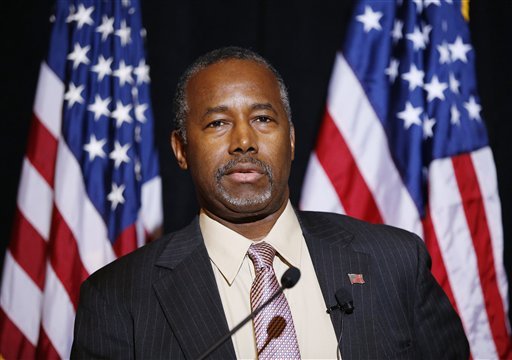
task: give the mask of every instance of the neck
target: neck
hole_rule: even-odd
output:
[[[204,208],[202,209],[209,217],[250,240],[257,241],[262,239],[267,236],[270,231],[286,207],[288,202],[286,200],[277,211],[262,218],[256,220],[237,222],[228,221],[212,213]]]

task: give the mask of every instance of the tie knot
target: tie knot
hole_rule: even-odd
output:
[[[275,256],[276,252],[274,248],[269,244],[265,242],[260,242],[262,243],[252,244],[249,248],[247,252],[249,257],[252,261],[257,271],[265,267],[269,267],[272,268],[273,264],[273,260]]]

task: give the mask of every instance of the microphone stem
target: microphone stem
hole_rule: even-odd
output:
[[[257,314],[271,302],[274,300],[283,292],[284,288],[285,287],[281,286],[278,291],[277,291],[267,300],[257,308],[245,318],[237,325],[221,338],[206,351],[196,360],[203,360],[221,345],[249,321],[253,319]]]

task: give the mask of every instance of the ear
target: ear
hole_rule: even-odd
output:
[[[295,146],[295,134],[294,127],[292,124],[290,130],[290,134],[291,152],[291,159],[294,160]]]
[[[186,158],[186,146],[181,136],[177,131],[173,131],[170,138],[171,146],[179,166],[182,170],[184,170],[188,169],[188,166]]]

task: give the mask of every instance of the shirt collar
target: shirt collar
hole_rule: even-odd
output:
[[[209,217],[202,209],[199,218],[200,227],[209,256],[211,260],[219,270],[230,285],[232,284],[242,265],[248,249],[253,242]],[[302,233],[296,214],[289,200],[287,206],[276,222],[267,236],[261,240],[271,244],[285,261],[291,265],[299,268],[302,243],[301,239]]]

